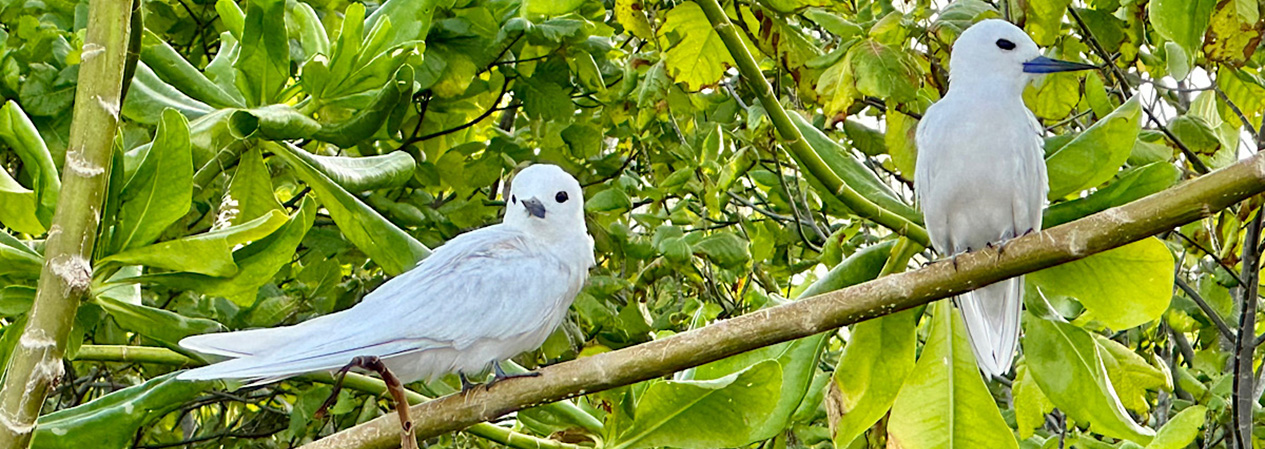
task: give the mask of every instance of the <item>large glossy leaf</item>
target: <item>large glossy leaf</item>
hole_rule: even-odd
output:
[[[191,204],[193,171],[189,128],[188,123],[180,113],[172,109],[165,109],[162,114],[162,119],[153,142],[134,174],[122,189],[120,195],[122,202],[119,210],[112,248],[122,250],[141,246],[154,241],[170,225],[189,212]]]
[[[260,106],[274,103],[290,77],[290,65],[289,42],[286,32],[285,0],[248,0],[244,25],[240,44],[241,50],[233,64],[236,71],[236,84],[249,106]]]
[[[720,80],[726,68],[735,65],[732,57],[700,7],[691,1],[679,4],[667,12],[664,24],[660,30],[661,35],[674,34],[680,37],[679,41],[666,51],[665,59],[669,74],[677,81],[685,84],[689,90],[699,90]]]
[[[43,264],[43,257],[24,243],[5,232],[0,231],[0,275],[15,275],[32,278],[38,277]]]
[[[109,263],[132,264],[222,277],[231,276],[238,272],[238,267],[233,259],[232,250],[239,245],[264,238],[287,222],[287,216],[279,210],[271,210],[266,214],[255,219],[238,225],[123,251],[101,260],[102,264]]]
[[[742,446],[757,440],[750,423],[762,422],[777,404],[780,389],[781,368],[776,361],[764,361],[740,372],[716,379],[703,381],[661,381],[650,384],[638,402],[633,423],[607,444],[611,449],[631,449],[667,446],[686,449]]]
[[[895,103],[900,103],[912,101],[920,84],[922,72],[916,62],[905,52],[874,40],[863,40],[853,47],[845,57],[853,72],[857,91],[862,95],[879,97]]]
[[[126,302],[103,295],[96,295],[92,301],[103,308],[123,329],[146,337],[173,348],[182,339],[188,336],[225,330],[224,326],[217,322],[201,318],[190,318],[167,310]]]
[[[1163,371],[1150,364],[1123,344],[1095,334],[1095,341],[1099,347],[1108,376],[1122,404],[1126,409],[1144,415],[1150,408],[1147,398],[1147,390],[1172,390],[1172,379]]]
[[[945,300],[932,305],[931,330],[918,361],[897,396],[888,423],[889,445],[905,449],[954,448],[1018,448],[1016,440],[1004,421],[981,376],[960,314]]]
[[[31,175],[33,203],[10,206],[6,201],[4,208],[32,208],[41,229],[34,229],[29,222],[24,226],[34,234],[39,234],[50,225],[60,191],[60,176],[49,151],[35,126],[16,102],[9,100],[0,109],[0,139],[14,151],[22,161],[24,169]],[[0,188],[13,192],[17,196],[7,196],[5,198],[21,202],[23,195],[16,181],[6,186],[0,184]],[[23,216],[19,210],[18,215]]]
[[[1052,205],[1044,212],[1043,227],[1048,228],[1117,206],[1122,205],[1165,189],[1175,184],[1180,178],[1180,170],[1168,162],[1157,162],[1131,169],[1107,186],[1092,193],[1085,197]]]
[[[1192,405],[1171,418],[1164,426],[1160,428],[1152,442],[1146,446],[1146,449],[1181,449],[1189,447],[1199,435],[1199,429],[1205,422],[1208,409],[1205,405]]]
[[[1156,433],[1138,424],[1127,413],[1110,382],[1099,347],[1090,333],[1071,324],[1039,318],[1025,313],[1026,333],[1022,343],[1030,374],[1053,404],[1078,423],[1087,423],[1093,432],[1116,438],[1126,439],[1139,444],[1147,444]]]
[[[32,449],[77,449],[89,445],[95,448],[107,449],[132,447],[138,430],[151,424],[214,386],[213,382],[194,382],[175,380],[175,373],[151,379],[145,383],[119,390],[79,406],[54,412],[40,417],[31,444]]]
[[[147,29],[142,38],[142,46],[140,58],[158,77],[188,96],[215,108],[244,107],[244,103],[223,90],[209,79],[160,37]]]
[[[1016,367],[1016,378],[1012,387],[1012,395],[1014,399],[1015,418],[1019,437],[1022,441],[1030,438],[1035,434],[1034,429],[1043,428],[1046,422],[1044,417],[1053,410],[1054,406],[1044,394],[1029,372],[1026,362]]]
[[[398,151],[382,155],[363,157],[321,156],[294,150],[293,155],[303,160],[341,187],[350,192],[358,192],[378,189],[399,187],[411,179],[415,168],[415,162],[407,152]]]
[[[1140,325],[1159,318],[1171,301],[1174,272],[1174,259],[1168,248],[1159,239],[1149,238],[1079,260],[1029,274],[1026,278],[1048,296],[1069,296],[1077,299],[1088,310],[1078,321],[1095,320],[1113,329],[1121,330]]]
[[[305,198],[287,224],[267,237],[233,251],[233,259],[239,270],[235,275],[228,277],[215,277],[192,273],[166,273],[141,276],[137,281],[141,282],[150,281],[176,288],[188,289],[209,295],[226,297],[243,306],[252,304],[255,300],[257,290],[272,279],[283,266],[291,262],[296,248],[310,229],[315,218],[317,205]]]
[[[221,201],[217,226],[221,226],[225,222],[230,225],[238,225],[276,211],[282,210],[282,206],[277,200],[271,178],[271,173],[262,158],[262,151],[257,147],[249,149],[243,153],[225,194],[225,198]]]
[[[374,100],[351,117],[339,123],[324,125],[312,136],[316,139],[330,142],[345,148],[350,147],[374,134],[387,122],[386,118],[398,104],[412,95],[413,79],[413,69],[407,65],[400,68],[395,74],[394,78],[390,80],[378,91]]]
[[[0,170],[0,206],[0,224],[18,232],[35,235],[43,234],[46,230],[45,226],[40,221],[36,213],[37,203],[35,192],[23,186],[10,176],[6,170]]]
[[[1138,135],[1141,112],[1140,99],[1136,95],[1069,142],[1047,158],[1046,162],[1049,174],[1050,190],[1048,197],[1053,201],[1086,188],[1094,187],[1112,178],[1123,163],[1128,159]]]
[[[886,414],[895,401],[907,376],[915,366],[917,310],[908,310],[855,324],[833,376],[834,387],[830,393],[840,414],[839,419],[832,424],[835,447],[850,447],[851,443]]]
[[[1028,13],[1025,27],[1035,42],[1042,47],[1049,46],[1055,43],[1055,39],[1064,34],[1061,29],[1065,12],[1072,0],[1049,0],[1026,4]]]
[[[286,104],[275,104],[257,108],[234,111],[228,120],[229,129],[236,138],[261,137],[273,140],[286,140],[310,138],[320,130],[321,124]]]
[[[1187,55],[1195,55],[1201,48],[1206,29],[1217,1],[1213,0],[1156,0],[1150,3],[1150,17],[1156,31],[1162,36],[1180,45],[1185,51]]]
[[[431,251],[414,238],[384,218],[377,212],[352,195],[299,155],[304,150],[269,143],[269,148],[288,163],[295,171],[296,175],[310,186],[346,237],[391,275],[397,275],[415,266],[418,261],[429,255]]]
[[[179,112],[189,119],[196,119],[216,110],[212,107],[188,96],[175,87],[165,82],[145,63],[139,62],[129,88],[128,94],[122,105],[122,115],[127,118],[136,122],[149,125],[156,125],[160,122],[163,110],[171,108]]]

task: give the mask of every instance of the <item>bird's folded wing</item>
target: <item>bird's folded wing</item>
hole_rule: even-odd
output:
[[[483,339],[508,339],[537,328],[549,319],[577,279],[557,256],[527,240],[522,233],[493,226],[461,235],[437,250],[419,266],[384,284],[351,309],[286,328],[224,334],[196,343],[213,353],[242,357],[190,372],[193,376],[249,378],[280,376],[342,367],[355,355],[387,356],[439,347],[463,348]],[[248,341],[252,332],[274,340],[269,344]],[[261,349],[254,352],[242,351],[243,346]]]

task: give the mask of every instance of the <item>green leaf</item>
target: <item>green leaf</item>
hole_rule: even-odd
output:
[[[18,229],[8,221],[3,222],[8,226],[20,231],[32,234],[41,234],[50,225],[60,192],[60,177],[49,150],[42,139],[37,129],[17,103],[9,99],[0,110],[0,139],[14,151],[22,161],[24,169],[29,172],[33,184],[30,196],[33,202],[22,201],[26,194],[26,190],[6,173],[0,181],[0,189],[11,192],[3,203],[6,210],[16,216],[15,220],[27,222],[21,226],[27,230]],[[30,217],[24,210],[30,210],[38,221],[38,228],[28,221]],[[15,200],[14,204],[8,203],[9,198]]]
[[[189,97],[215,108],[245,107],[241,100],[226,92],[210,80],[160,37],[149,30],[145,30],[142,39],[142,47],[140,58],[158,77]]]
[[[654,33],[644,11],[644,6],[640,0],[615,0],[614,15],[617,21],[624,27],[626,31],[643,40],[650,40],[654,38]]]
[[[312,137],[316,139],[333,143],[344,148],[351,147],[364,140],[369,138],[387,122],[386,117],[401,102],[411,97],[413,84],[413,69],[407,65],[400,68],[395,74],[394,78],[386,83],[378,92],[374,100],[366,107],[358,110],[352,117],[338,123],[323,125]]]
[[[1180,45],[1185,51],[1187,55],[1196,55],[1200,48],[1214,8],[1217,0],[1155,0],[1149,4],[1151,22],[1157,32],[1163,37]]]
[[[755,441],[750,422],[761,422],[776,405],[780,388],[781,368],[777,362],[769,360],[755,365],[741,372],[716,379],[703,381],[661,381],[651,383],[637,403],[635,417],[630,426],[608,443],[611,449],[631,449],[667,446],[685,449],[742,446]]]
[[[392,25],[392,31],[383,37],[380,47],[384,49],[395,48],[403,44],[419,41],[427,37],[432,25],[432,17],[436,8],[449,8],[453,6],[453,0],[422,0],[418,1],[390,1],[384,2],[364,21],[364,25],[372,28],[377,26],[379,21],[389,20]]]
[[[1158,319],[1168,307],[1171,298],[1174,273],[1174,258],[1168,248],[1158,239],[1149,238],[1082,259],[1029,274],[1026,278],[1046,296],[1069,296],[1075,298],[1086,308],[1086,313],[1078,321],[1097,321],[1112,329],[1124,330]]]
[[[827,407],[838,409],[839,419],[833,423],[835,447],[846,448],[887,413],[895,402],[907,376],[914,369],[917,338],[915,330],[919,313],[915,310],[906,310],[859,323],[853,326],[851,336],[841,355],[833,377],[834,387],[830,392],[834,404]]]
[[[1026,88],[1023,95],[1025,103],[1037,117],[1049,120],[1056,120],[1064,118],[1071,113],[1080,100],[1080,84],[1077,73],[1052,73],[1041,77]]]
[[[161,79],[144,62],[139,62],[129,88],[128,94],[122,105],[122,115],[131,120],[148,125],[156,125],[160,122],[163,109],[174,109],[190,119],[197,119],[205,115],[212,113],[215,109],[186,95]]]
[[[1153,430],[1140,426],[1126,412],[1110,383],[1099,347],[1090,333],[1071,324],[1038,318],[1030,312],[1026,314],[1026,333],[1022,343],[1030,374],[1053,404],[1077,422],[1090,424],[1090,431],[1111,437],[1125,439],[1141,444],[1148,443],[1155,434]]]
[[[1129,348],[1117,342],[1095,334],[1095,341],[1099,346],[1111,384],[1124,407],[1142,416],[1149,412],[1150,406],[1146,398],[1147,390],[1172,390],[1172,379],[1163,371],[1153,366]]]
[[[152,339],[169,347],[175,347],[179,340],[191,335],[222,331],[226,328],[219,323],[208,319],[187,317],[167,310],[126,302],[103,295],[95,295],[92,301],[101,307],[124,329]]]
[[[856,91],[854,74],[850,63],[846,58],[835,63],[821,73],[817,81],[815,92],[821,97],[824,113],[829,117],[834,117],[845,114],[860,94]]]
[[[524,0],[525,8],[526,13],[530,15],[552,17],[567,14],[579,8],[586,0]]]
[[[901,49],[897,49],[869,39],[860,42],[850,50],[845,59],[852,69],[857,91],[864,95],[882,98],[891,102],[900,103],[913,101],[920,84],[922,71],[909,55]]]
[[[9,318],[25,314],[29,311],[33,303],[36,293],[36,288],[32,286],[14,285],[8,285],[0,288],[0,317]],[[0,346],[0,350],[5,349]]]
[[[25,278],[38,278],[44,261],[42,256],[24,243],[5,232],[0,231],[0,275],[14,275]]]
[[[144,383],[116,391],[76,407],[61,410],[39,417],[30,447],[38,449],[81,448],[87,444],[100,448],[120,448],[132,446],[140,428],[151,425],[167,414],[180,408],[214,386],[214,382],[193,382],[176,380],[176,372],[148,380]]]
[[[1156,162],[1131,169],[1123,174],[1115,181],[1103,188],[1097,190],[1085,197],[1054,204],[1044,212],[1043,227],[1049,228],[1078,219],[1082,217],[1131,202],[1138,199],[1163,190],[1177,183],[1181,174],[1177,168],[1168,162]]]
[[[228,119],[229,130],[235,138],[262,137],[272,140],[286,140],[310,138],[319,131],[321,127],[320,123],[301,113],[289,105],[276,104],[256,108],[233,111]]]
[[[1017,448],[1016,440],[1003,419],[981,376],[960,314],[946,301],[939,301],[933,305],[931,329],[918,361],[897,396],[888,421],[889,445],[906,449],[921,449],[962,447]]]
[[[215,7],[221,21],[226,29],[237,39],[241,39],[245,25],[245,14],[240,8],[234,0],[217,0]]]
[[[1026,364],[1021,364],[1016,369],[1016,378],[1013,384],[1012,393],[1014,400],[1015,415],[1019,439],[1024,440],[1030,438],[1035,434],[1034,430],[1045,426],[1045,415],[1054,409],[1053,405],[1040,389],[1033,378],[1028,372]]]
[[[250,221],[234,226],[124,251],[101,260],[100,264],[115,263],[130,265],[142,265],[170,270],[196,273],[220,277],[232,276],[238,272],[238,268],[233,259],[233,247],[264,238],[278,229],[288,221],[286,215],[279,210],[272,210],[266,214]]]
[[[699,6],[691,1],[679,4],[667,12],[664,24],[660,30],[661,37],[670,33],[677,34],[681,38],[666,51],[665,60],[669,74],[678,82],[684,83],[688,90],[696,91],[718,82],[726,69],[734,65],[734,61],[727,48]]]
[[[0,224],[17,232],[35,235],[43,234],[46,230],[36,214],[36,207],[37,201],[34,191],[27,189],[11,177],[6,170],[0,170],[0,206]]]
[[[295,174],[310,186],[344,235],[390,275],[397,275],[414,267],[416,263],[430,254],[430,250],[411,236],[384,218],[377,212],[349,193],[298,155],[299,150],[271,143],[267,143],[272,152],[283,159],[295,170]]]
[[[49,117],[58,115],[69,111],[74,99],[76,83],[78,72],[78,65],[62,70],[45,63],[35,63],[29,65],[29,73],[23,81],[18,92],[18,99],[23,106],[24,110],[31,115]]]
[[[696,253],[704,256],[711,261],[724,268],[732,268],[741,267],[751,260],[751,255],[748,241],[731,232],[716,232],[693,244],[693,248]]]
[[[1024,3],[1027,7],[1027,19],[1025,27],[1038,46],[1046,47],[1054,44],[1057,38],[1063,35],[1061,28],[1066,11],[1072,0],[1046,0],[1036,2]]]
[[[1141,110],[1139,97],[1135,96],[1104,117],[1046,159],[1050,185],[1049,199],[1055,200],[1087,188],[1094,187],[1112,178],[1129,156],[1139,133]]]
[[[276,198],[269,171],[262,158],[262,151],[257,147],[246,150],[241,157],[219,208],[216,226],[222,226],[225,222],[229,225],[238,225],[276,211],[283,211],[282,206]]]
[[[286,32],[284,0],[249,0],[247,5],[244,26],[240,43],[240,52],[233,65],[237,73],[236,85],[245,98],[248,105],[255,106],[267,105],[276,102],[279,94],[290,78],[290,65],[289,42]]]
[[[562,86],[554,82],[541,71],[537,71],[536,76],[518,80],[514,88],[515,95],[522,98],[524,112],[531,118],[550,120],[561,120],[571,116],[574,112],[575,107],[570,98],[568,91]]]
[[[388,188],[400,187],[410,180],[415,169],[415,161],[406,151],[397,151],[381,155],[364,157],[320,156],[305,152],[294,151],[293,155],[301,159],[344,189],[350,192],[360,192]]]
[[[165,109],[162,114],[162,118],[151,146],[131,178],[122,188],[120,196],[122,202],[119,210],[112,248],[116,251],[142,246],[154,241],[169,226],[189,212],[191,204],[193,167],[191,159],[189,130],[188,123],[180,113],[172,109]]]
[[[585,201],[585,210],[589,212],[621,212],[631,210],[633,207],[632,199],[621,189],[617,187],[612,187],[607,189],[600,191]]]
[[[1171,418],[1164,426],[1160,428],[1152,442],[1146,446],[1146,449],[1180,449],[1188,447],[1199,435],[1199,429],[1204,424],[1208,409],[1205,405],[1192,405]]]
[[[888,107],[886,118],[887,122],[887,127],[884,140],[885,146],[898,170],[908,179],[913,179],[915,172],[915,163],[917,156],[917,149],[915,141],[915,135],[918,121],[914,118],[897,111],[892,107]]]
[[[788,114],[810,146],[842,180],[861,195],[883,208],[917,223],[922,223],[922,214],[899,199],[889,186],[879,179],[876,174],[860,161],[847,149],[829,137],[797,113]],[[809,180],[828,206],[838,207],[845,211],[849,210],[813,176],[807,176]]]
[[[296,248],[310,229],[316,214],[316,203],[305,198],[287,224],[267,237],[249,244],[233,252],[233,258],[240,271],[229,277],[215,277],[192,273],[173,273],[149,274],[136,278],[136,282],[152,282],[176,288],[193,290],[209,295],[226,297],[242,307],[255,302],[258,289],[272,280],[280,269],[291,262]]]

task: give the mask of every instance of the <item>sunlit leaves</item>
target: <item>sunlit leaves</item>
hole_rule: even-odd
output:
[[[867,429],[880,419],[891,407],[907,376],[914,369],[917,338],[915,331],[917,314],[910,310],[859,323],[852,330],[851,337],[840,358],[828,395],[827,411],[839,413],[838,420],[832,423],[834,431],[833,437],[836,447],[847,447]]]
[[[1148,444],[1155,432],[1136,423],[1125,410],[1110,382],[1104,363],[1105,354],[1089,332],[1068,323],[1039,318],[1031,314],[1025,314],[1025,327],[1027,334],[1021,339],[1029,373],[1052,403],[1077,422],[1088,424],[1093,432],[1116,438],[1127,439],[1139,444]]]
[[[1157,0],[1150,3],[1150,16],[1155,29],[1159,34],[1181,46],[1188,55],[1193,55],[1200,49],[1204,34],[1217,1],[1213,0]]]
[[[1027,278],[1047,296],[1069,296],[1077,299],[1088,310],[1082,320],[1095,320],[1112,329],[1123,330],[1157,319],[1167,308],[1172,295],[1174,260],[1168,248],[1157,239],[1146,239],[1079,260],[1030,274]],[[1077,282],[1066,282],[1074,278]]]
[[[1103,118],[1046,159],[1050,183],[1049,199],[1057,199],[1086,188],[1095,186],[1111,178],[1130,155],[1139,131],[1141,109],[1138,97],[1134,97]]]
[[[889,443],[907,449],[970,447],[1018,448],[1016,441],[997,408],[981,376],[960,314],[945,300],[932,305],[931,329],[918,361],[906,379],[893,405],[888,423]]]
[[[184,117],[173,109],[166,109],[163,113],[155,138],[135,172],[122,189],[120,195],[122,201],[118,214],[118,223],[114,231],[113,248],[120,250],[136,247],[152,242],[169,226],[188,212],[191,204],[193,167],[192,166],[188,123]]]
[[[0,139],[17,154],[32,184],[29,191],[6,173],[0,175],[0,198],[5,199],[6,212],[0,213],[0,222],[22,232],[40,234],[50,224],[60,190],[60,177],[49,150],[40,136],[37,129],[18,104],[10,100],[0,107]]]
[[[243,31],[240,44],[241,50],[233,65],[237,72],[237,86],[250,106],[261,106],[275,102],[281,90],[288,82],[290,73],[289,42],[286,35],[285,12],[285,2],[280,0],[250,0],[247,7]]]
[[[718,82],[727,67],[732,66],[735,62],[699,6],[691,1],[680,4],[668,11],[664,24],[660,31],[661,35],[677,35],[679,40],[667,50],[665,60],[669,74],[679,82],[683,83],[691,90],[698,90]]]

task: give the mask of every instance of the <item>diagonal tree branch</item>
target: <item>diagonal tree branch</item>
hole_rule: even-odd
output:
[[[1265,153],[1260,153],[1238,163],[1154,195],[1067,224],[1013,240],[1000,255],[993,249],[962,254],[957,264],[937,264],[770,308],[656,341],[543,368],[540,376],[504,381],[491,390],[479,389],[442,398],[413,407],[417,435],[423,439],[460,429],[523,408],[643,381],[754,349],[807,336],[945,298],[1010,277],[1075,260],[1151,236],[1207,216],[1265,190]],[[388,415],[303,446],[308,449],[337,448],[388,448],[399,442],[399,424]]]
[[[29,443],[35,423],[50,387],[63,374],[62,358],[78,305],[90,293],[91,264],[104,196],[106,192],[114,139],[120,109],[133,0],[98,0],[91,2],[81,62],[80,76],[75,98],[69,141],[58,204],[48,233],[44,263],[27,323],[9,360],[0,399],[0,448],[24,449]]]

